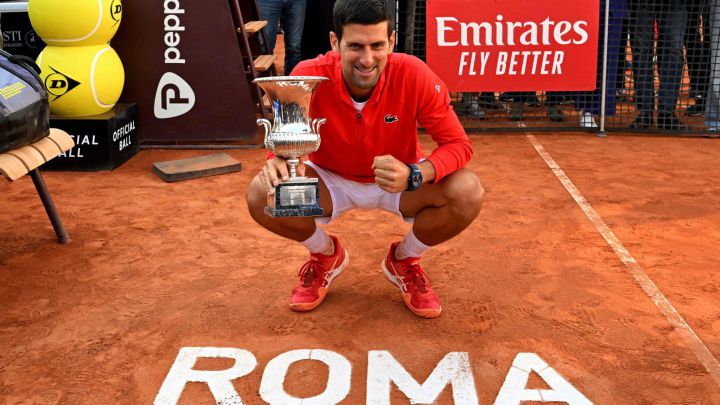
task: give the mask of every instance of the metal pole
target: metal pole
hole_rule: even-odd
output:
[[[600,131],[597,136],[606,137],[605,128],[606,119],[607,77],[608,53],[609,31],[610,0],[605,0],[605,16],[604,41],[603,64],[602,88],[601,99]],[[615,92],[615,89],[611,90]]]
[[[33,182],[48,216],[50,220],[59,242],[62,244],[66,244],[70,242],[70,239],[48,190],[38,169],[33,169],[30,173]]]

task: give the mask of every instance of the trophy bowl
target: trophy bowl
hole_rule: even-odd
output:
[[[253,80],[265,93],[272,103],[273,122],[263,118],[257,120],[257,124],[264,127],[265,135],[264,146],[275,154],[287,160],[289,168],[289,179],[276,186],[274,195],[269,197],[265,213],[274,217],[298,217],[323,216],[323,211],[319,203],[319,184],[317,178],[312,178],[297,176],[297,168],[301,157],[316,151],[320,146],[319,128],[327,121],[323,118],[311,119],[309,115],[310,104],[315,90],[320,83],[329,79],[324,77],[314,76],[278,76],[261,78]]]

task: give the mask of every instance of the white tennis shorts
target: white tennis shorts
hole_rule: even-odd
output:
[[[317,217],[316,221],[323,224],[327,224],[334,219],[351,210],[356,209],[380,209],[394,214],[404,219],[412,224],[413,218],[403,218],[399,209],[399,205],[401,193],[391,193],[383,190],[375,183],[361,183],[346,179],[337,174],[321,168],[309,161],[305,161],[304,163],[316,170],[316,171],[327,187],[330,193],[333,205],[332,217]]]

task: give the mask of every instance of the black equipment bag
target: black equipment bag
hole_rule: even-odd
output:
[[[27,57],[12,55],[0,49],[0,153],[35,142],[49,134],[49,108],[48,95],[39,74],[39,69],[32,59]]]

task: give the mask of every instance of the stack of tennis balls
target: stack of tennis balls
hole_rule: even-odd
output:
[[[119,28],[122,15],[122,7],[121,0],[29,0],[28,11],[33,28],[48,46],[38,56],[37,63],[41,70],[41,77],[49,93],[50,111],[55,115],[73,117],[99,114],[111,110],[121,95],[125,78],[123,66],[117,53],[108,44]]]

